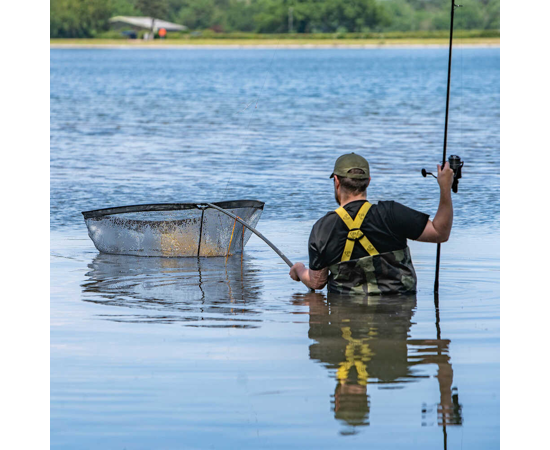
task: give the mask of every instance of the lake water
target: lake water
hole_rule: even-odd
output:
[[[435,245],[410,243],[419,280],[419,293],[412,298],[354,300],[307,292],[304,286],[290,280],[286,264],[255,236],[251,239],[242,258],[144,258],[99,254],[90,240],[80,211],[141,203],[258,199],[267,203],[258,228],[292,260],[307,262],[307,239],[313,222],[335,206],[330,175],[335,158],[353,150],[371,161],[372,182],[367,193],[370,201],[393,199],[433,215],[437,209],[438,189],[434,178],[421,178],[420,168],[434,169],[441,157],[445,102],[447,55],[446,49],[170,50],[51,50],[51,445],[57,449],[255,449],[266,448],[487,449],[500,447],[499,352],[499,166],[500,49],[457,48],[454,53],[448,154],[459,154],[466,162],[455,204],[455,225],[450,242],[443,244],[439,308],[435,308],[433,292]]]

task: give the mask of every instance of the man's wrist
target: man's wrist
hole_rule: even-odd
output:
[[[451,186],[440,186],[440,190],[441,196],[450,196],[451,194]]]

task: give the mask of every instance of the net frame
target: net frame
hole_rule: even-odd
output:
[[[108,208],[86,211],[82,212],[84,219],[92,218],[96,218],[108,215],[122,214],[126,213],[155,211],[159,212],[166,211],[173,211],[193,209],[197,209],[201,210],[210,208],[207,203],[159,203],[155,204],[145,204]],[[232,209],[248,207],[263,210],[265,203],[257,200],[230,200],[232,201],[213,202],[211,203],[223,209]]]
[[[189,203],[165,203],[133,205],[93,210],[82,212],[88,229],[88,233],[96,248],[102,253],[121,254],[139,256],[188,257],[195,256],[227,256],[232,252],[237,253],[242,251],[251,234],[249,230],[205,203]],[[242,219],[258,222],[265,204],[257,200],[232,200],[212,203],[220,209],[232,211],[235,215],[243,214]],[[177,216],[177,211],[196,210],[189,218],[169,217],[172,212]],[[156,244],[151,244],[151,234],[155,235]],[[146,213],[142,219],[132,213]],[[159,212],[160,220],[155,217],[155,212]]]

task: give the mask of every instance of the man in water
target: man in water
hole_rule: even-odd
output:
[[[438,167],[438,183],[440,187],[440,198],[439,207],[433,221],[425,214],[393,201],[381,201],[372,206],[367,200],[366,190],[371,180],[368,161],[359,155],[352,153],[343,155],[337,159],[332,175],[336,200],[340,207],[334,211],[328,213],[314,224],[309,240],[309,269],[302,263],[295,263],[289,273],[294,281],[301,281],[310,289],[322,289],[328,282],[328,291],[343,294],[377,295],[384,294],[410,294],[416,292],[417,280],[406,239],[437,243],[446,242],[450,235],[453,217],[451,191],[453,172],[448,163]]]

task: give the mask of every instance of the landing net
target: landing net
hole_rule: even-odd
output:
[[[252,232],[232,218],[204,204],[196,203],[177,203],[175,204],[154,204],[117,207],[83,212],[89,235],[98,251],[105,253],[156,257],[225,256],[241,252],[251,236]],[[264,203],[256,200],[238,200],[234,201],[218,202],[213,204],[239,217],[253,227],[257,225],[263,210]]]

